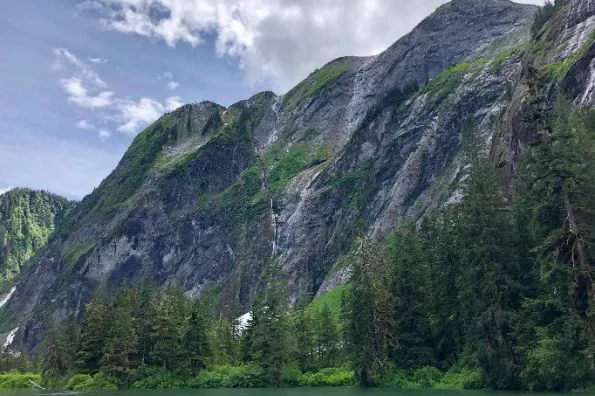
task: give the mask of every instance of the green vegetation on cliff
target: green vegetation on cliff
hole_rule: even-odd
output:
[[[0,283],[3,287],[17,276],[30,258],[34,256],[37,251],[47,243],[55,229],[59,226],[66,212],[73,205],[64,198],[44,191],[35,191],[27,189],[14,189],[0,195]]]
[[[595,112],[573,110],[560,98],[549,128],[527,153],[515,200],[507,199],[502,182],[482,151],[476,123],[472,117],[464,121],[461,162],[465,165],[464,194],[460,205],[445,207],[418,227],[409,222],[385,239],[374,243],[358,238],[345,258],[353,272],[350,284],[336,288],[313,303],[304,299],[291,306],[285,278],[277,261],[268,262],[260,282],[268,286],[259,292],[247,325],[213,312],[211,299],[195,301],[185,296],[182,289],[170,287],[161,295],[148,280],[136,288],[123,287],[112,299],[99,294],[88,306],[80,329],[74,322],[50,332],[42,348],[41,368],[46,385],[76,389],[99,387],[138,388],[308,386],[360,385],[385,387],[457,389],[466,388],[521,389],[557,391],[586,388],[595,382],[592,348],[595,344],[592,293],[595,288],[593,272],[593,185],[593,159]]]
[[[346,341],[353,348],[351,357],[358,380],[364,385],[398,384],[409,387],[405,373],[430,367],[423,375],[436,377],[433,387],[449,387],[444,382],[499,389],[522,389],[560,391],[587,387],[595,382],[592,349],[595,343],[591,293],[595,288],[592,266],[595,229],[593,220],[595,175],[589,169],[593,168],[595,113],[591,111],[573,111],[561,98],[548,128],[527,154],[515,201],[506,198],[502,184],[491,164],[479,153],[475,129],[472,120],[464,126],[464,162],[467,166],[462,202],[457,206],[445,208],[434,217],[427,218],[420,229],[408,224],[384,242],[374,245],[360,239],[351,253],[353,272],[351,291],[346,301]]]
[[[342,63],[340,64],[328,65],[314,72],[306,79],[300,83],[286,94],[283,102],[284,106],[292,108],[296,107],[306,100],[315,96],[325,88],[338,79],[345,73],[347,72],[347,66]]]

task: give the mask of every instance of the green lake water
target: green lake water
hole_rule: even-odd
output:
[[[107,390],[93,391],[16,391],[0,392],[1,396],[13,395],[18,396],[137,396],[264,396],[380,396],[526,396],[553,395],[544,393],[516,392],[476,391],[419,390],[381,389],[335,388],[292,388],[286,389],[268,388],[266,389],[214,389],[170,390],[125,390],[111,391]],[[573,392],[568,394],[560,393],[555,396],[568,396],[593,395],[593,393],[585,393]]]

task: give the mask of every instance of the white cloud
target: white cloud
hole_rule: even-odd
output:
[[[136,134],[144,127],[158,119],[164,112],[173,110],[183,104],[178,96],[167,98],[164,103],[149,97],[144,97],[138,101],[127,98],[119,98],[111,91],[102,89],[107,85],[92,68],[71,52],[63,48],[54,49],[55,58],[54,69],[61,69],[67,62],[75,67],[74,75],[69,78],[63,78],[59,80],[59,84],[68,95],[68,101],[81,107],[93,110],[103,110],[99,116],[104,122],[116,123],[118,131],[131,134]],[[173,74],[167,70],[159,79],[169,79],[167,86],[172,90],[180,86],[177,82],[171,81]],[[96,128],[92,122],[84,119],[77,122],[76,127],[83,129],[92,130]],[[107,129],[100,129],[98,135],[100,139],[106,140],[112,135]]]
[[[78,121],[76,125],[77,128],[89,130],[93,130],[95,129],[95,125],[89,121],[84,119],[79,121]]]
[[[0,195],[2,195],[7,192],[13,189],[13,187],[8,187],[6,188],[0,188]]]
[[[91,63],[98,64],[103,64],[107,63],[107,59],[103,58],[95,58],[89,57],[88,59]]]
[[[112,103],[113,92],[107,91],[100,92],[95,95],[90,95],[82,80],[77,77],[72,77],[67,79],[61,79],[60,84],[64,90],[69,95],[68,100],[71,102],[83,107],[91,109],[109,107]]]
[[[346,55],[372,55],[383,50],[409,31],[426,16],[447,1],[443,0],[213,0],[96,0],[84,2],[86,8],[101,13],[100,23],[106,28],[120,32],[161,39],[171,48],[181,42],[195,46],[203,41],[203,35],[215,34],[216,40],[216,51],[219,56],[237,57],[250,82],[255,82],[272,78],[279,90],[286,90],[305,77],[314,69],[335,58]],[[523,0],[527,3],[542,4],[544,0]]]
[[[117,128],[118,131],[128,133],[134,134],[138,132],[141,126],[145,126],[156,120],[164,113],[165,107],[159,102],[151,98],[142,98],[137,102],[127,99],[122,99],[117,102],[116,107],[119,112],[119,119],[124,123]]]
[[[55,60],[53,67],[55,69],[60,69],[67,64],[74,67],[74,73],[73,77],[60,79],[59,82],[64,91],[69,95],[68,100],[82,107],[93,109],[98,108],[104,108],[110,106],[112,103],[113,92],[104,90],[107,85],[92,68],[68,50],[64,48],[58,48],[54,50]]]
[[[103,129],[100,129],[98,135],[99,139],[103,141],[105,141],[111,137],[111,132],[107,130]]]
[[[64,66],[64,63],[68,63],[75,66],[78,75],[90,84],[98,88],[106,87],[107,85],[99,76],[96,72],[91,69],[86,63],[82,61],[68,50],[64,48],[57,48],[54,50],[55,60],[52,66],[53,68],[58,69]]]
[[[170,97],[166,99],[165,106],[165,110],[168,111],[173,111],[180,107],[184,104],[179,96],[174,96],[176,97]]]

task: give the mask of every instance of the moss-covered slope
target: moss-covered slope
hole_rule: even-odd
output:
[[[0,195],[0,287],[5,288],[18,276],[28,260],[34,256],[38,250],[45,246],[54,231],[60,224],[66,212],[73,204],[64,198],[47,192],[24,189],[14,189]]]

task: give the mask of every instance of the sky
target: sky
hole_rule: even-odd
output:
[[[265,90],[283,94],[312,71],[331,60],[344,55],[373,55],[384,50],[442,4],[444,0],[88,0],[19,0],[5,3],[0,18],[0,120],[0,193],[15,187],[43,189],[74,199],[80,199],[91,191],[112,171],[135,136],[164,113],[185,104],[209,100],[227,106]],[[542,4],[544,0],[522,0],[523,3]]]

